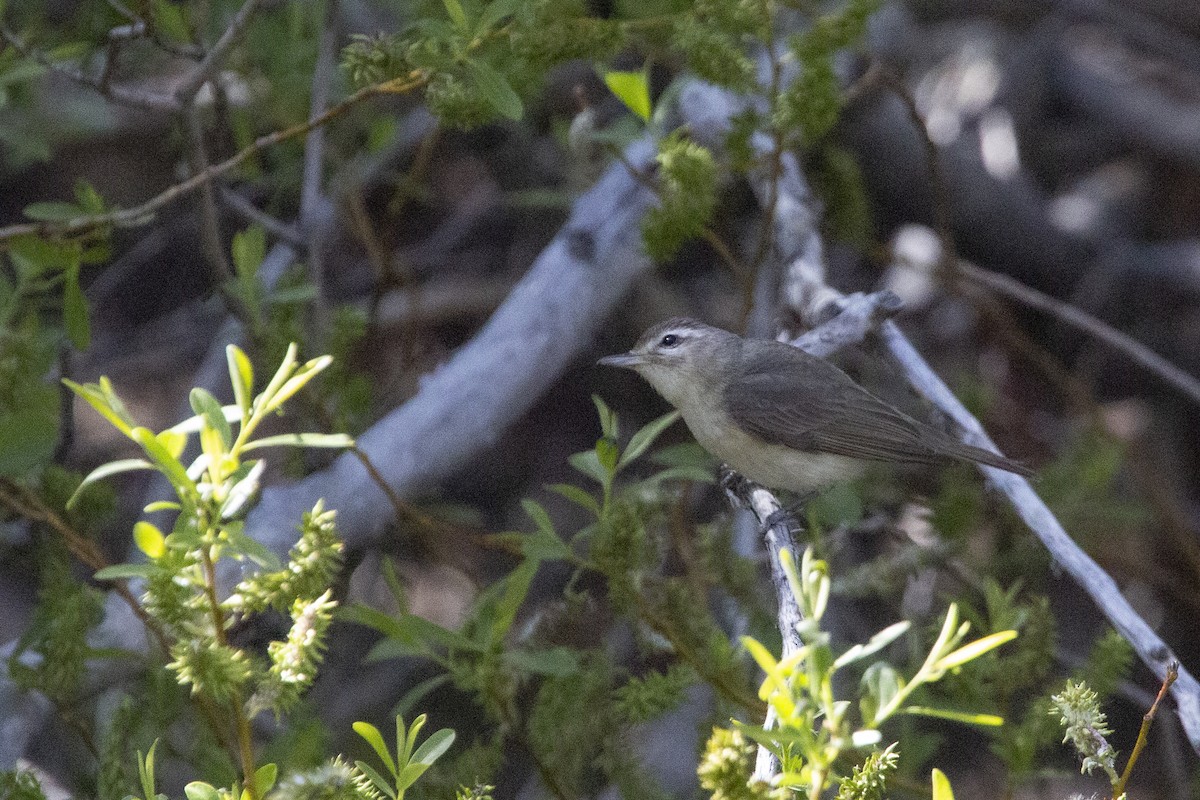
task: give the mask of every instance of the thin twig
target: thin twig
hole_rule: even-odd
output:
[[[1178,662],[1172,662],[1168,667],[1158,692],[1148,711],[1144,714],[1137,739],[1119,781],[1113,787],[1113,797],[1118,798],[1123,795],[1135,765],[1142,751],[1146,745],[1150,728],[1162,700],[1178,676]]]
[[[405,77],[366,87],[354,93],[316,118],[261,136],[250,145],[221,162],[214,164],[202,172],[169,187],[156,196],[133,208],[115,210],[95,215],[86,215],[66,220],[17,224],[0,228],[0,243],[21,236],[33,235],[49,237],[64,237],[83,234],[110,227],[131,227],[146,224],[158,210],[232,170],[262,150],[296,137],[301,136],[343,114],[363,100],[381,94],[404,93],[423,86],[427,80],[425,74],[413,73]]]
[[[293,225],[284,222],[260,209],[236,191],[226,186],[221,186],[218,191],[218,197],[229,209],[249,222],[260,226],[271,236],[301,250],[305,245],[304,240]]]
[[[56,62],[43,52],[30,46],[6,26],[0,25],[0,34],[6,42],[23,55],[34,60],[52,72],[93,90],[114,103],[144,110],[178,112],[183,106],[176,98],[169,95],[111,83],[109,72],[110,68],[107,64],[100,79],[94,79],[85,74],[82,69],[72,67]]]
[[[1134,362],[1182,393],[1195,403],[1200,406],[1200,380],[1184,371],[1133,338],[1072,305],[1045,294],[1010,277],[983,269],[960,260],[955,270],[969,280],[1027,306],[1046,312],[1059,320],[1088,334],[1126,356]]]
[[[181,108],[191,105],[202,86],[214,77],[216,72],[249,23],[251,18],[264,0],[246,0],[222,35],[192,72],[186,77],[176,89],[174,95]]]
[[[228,259],[222,233],[213,182],[202,183],[199,189],[199,206],[201,229],[202,251],[211,271],[213,286],[225,286],[234,275]],[[210,167],[204,143],[204,136],[199,114],[194,105],[189,105],[183,113],[189,163],[193,175],[204,174]]]

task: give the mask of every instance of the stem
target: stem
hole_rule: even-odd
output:
[[[1169,666],[1158,693],[1150,708],[1143,717],[1138,736],[1133,749],[1120,778],[1113,786],[1113,798],[1119,798],[1124,792],[1131,775],[1134,766],[1147,742],[1149,730],[1160,703],[1178,676],[1178,662],[1173,661]]]

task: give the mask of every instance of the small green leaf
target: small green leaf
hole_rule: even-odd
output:
[[[151,11],[150,16],[156,30],[165,34],[170,38],[178,42],[188,42],[191,38],[190,30],[184,14],[183,7],[177,6],[166,0],[152,0],[150,7]]]
[[[415,763],[407,763],[399,772],[396,779],[396,785],[400,792],[404,792],[416,782],[422,774],[428,770],[429,766],[425,764]]]
[[[194,781],[185,785],[184,790],[186,797],[190,800],[219,800],[220,796],[216,788],[210,784],[198,781]]]
[[[950,782],[946,775],[940,769],[934,768],[931,775],[932,789],[932,800],[954,800],[954,796]]]
[[[597,410],[601,426],[602,436],[616,440],[619,436],[618,420],[617,415],[606,403],[599,395],[593,394],[592,400]]]
[[[966,663],[1016,638],[1018,634],[1016,630],[1005,630],[988,635],[963,646],[942,658],[937,663],[937,670],[949,670]]]
[[[431,734],[411,756],[410,763],[418,763],[430,766],[451,747],[456,737],[455,731],[444,727]]]
[[[114,426],[126,436],[132,436],[133,422],[125,412],[123,404],[116,406],[112,402],[116,395],[110,392],[104,392],[101,387],[94,384],[82,385],[64,378],[63,383],[69,387],[74,393],[83,399]]]
[[[581,668],[580,659],[577,652],[566,647],[555,647],[544,650],[509,650],[504,655],[504,660],[514,671],[565,678],[579,673]]]
[[[680,418],[680,412],[676,410],[668,413],[649,423],[635,433],[618,462],[617,469],[621,469],[642,455],[664,431]]]
[[[90,328],[88,304],[79,283],[79,268],[77,264],[65,272],[63,307],[63,319],[64,329],[72,345],[79,351],[86,350],[90,345]]]
[[[601,509],[599,501],[589,493],[577,486],[570,484],[560,484],[547,485],[545,488],[558,494],[584,508],[592,512],[596,517],[600,517]]]
[[[608,475],[600,463],[595,450],[590,450],[573,454],[568,457],[568,463],[579,472],[602,484],[607,483]]]
[[[873,654],[887,646],[904,633],[911,627],[911,623],[907,621],[902,621],[889,626],[875,634],[865,645],[857,644],[851,647],[834,661],[833,668],[837,669]]]
[[[523,114],[523,103],[506,78],[486,62],[473,58],[466,64],[467,70],[487,101],[502,115],[510,119],[519,120]]]
[[[132,429],[130,435],[143,449],[150,459],[171,483],[174,488],[181,494],[194,492],[195,484],[188,476],[185,468],[167,449],[161,441],[149,430],[140,426]]]
[[[459,0],[443,0],[444,5],[451,20],[456,28],[460,31],[466,31],[469,27],[469,21],[461,3]]]
[[[253,368],[250,360],[240,348],[233,344],[229,344],[226,349],[228,368],[236,404],[242,411],[244,417],[248,417],[252,395],[254,379]]]
[[[108,581],[150,577],[155,567],[150,563],[131,564],[127,563],[108,566],[96,572],[93,577],[98,581]]]
[[[192,388],[189,396],[190,404],[196,415],[204,417],[207,426],[218,433],[225,452],[232,446],[232,432],[228,421],[225,416],[220,403],[211,393],[200,387]]]
[[[350,436],[343,434],[294,433],[292,434],[281,434],[262,438],[252,441],[240,449],[245,452],[268,447],[286,446],[339,449],[353,447],[356,441]]]
[[[362,771],[375,786],[380,791],[392,800],[396,800],[396,793],[389,783],[372,767],[368,764],[362,761],[355,761],[357,768]]]
[[[231,247],[233,260],[235,269],[240,276],[247,277],[255,276],[266,254],[266,236],[264,230],[258,226],[251,226],[245,230],[234,234]]]
[[[603,80],[612,93],[625,104],[628,108],[645,122],[649,122],[652,110],[649,89],[648,77],[645,71],[608,71],[603,73]]]
[[[533,521],[539,531],[546,532],[553,534],[555,530],[549,514],[542,505],[531,499],[526,498],[521,501],[522,507]]]
[[[357,721],[352,724],[353,730],[361,736],[372,748],[380,758],[392,775],[396,774],[396,764],[378,728],[368,722]]]
[[[266,405],[265,411],[273,411],[277,409],[304,386],[332,363],[332,356],[325,355],[305,363],[275,391],[268,394],[269,399]]]
[[[949,720],[974,725],[989,727],[1001,727],[1004,723],[1003,717],[991,714],[968,712],[922,706],[906,706],[901,713]]]
[[[527,595],[534,576],[539,566],[537,561],[524,561],[505,578],[503,595],[496,607],[496,615],[492,623],[491,640],[496,643],[501,640],[512,626],[520,607]]]
[[[615,473],[620,455],[620,450],[614,439],[605,436],[599,439],[594,447],[598,462],[604,471],[605,477],[610,476]]]
[[[32,220],[46,222],[58,222],[70,220],[83,214],[82,210],[74,204],[58,201],[47,201],[45,202],[37,202],[27,205],[23,210],[24,214]]]
[[[133,527],[133,539],[140,550],[153,560],[162,556],[166,551],[164,534],[154,525],[145,521],[138,521]]]
[[[278,772],[277,764],[269,763],[258,768],[255,773],[256,787],[260,797],[266,795],[276,783]]]

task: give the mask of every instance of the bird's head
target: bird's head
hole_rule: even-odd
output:
[[[724,367],[736,358],[740,339],[736,335],[689,318],[673,318],[649,328],[630,352],[601,358],[598,364],[632,369],[638,372],[667,400],[677,407],[686,396],[699,391],[719,389],[726,377]]]

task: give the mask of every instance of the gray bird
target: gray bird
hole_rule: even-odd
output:
[[[868,461],[936,464],[952,460],[981,463],[1023,475],[1032,474],[1025,466],[999,455],[961,442],[909,416],[869,392],[831,363],[782,342],[746,338],[688,318],[673,318],[648,329],[631,352],[600,359],[599,364],[634,369],[680,412],[699,444],[746,477],[768,487],[807,494],[861,474]]]

